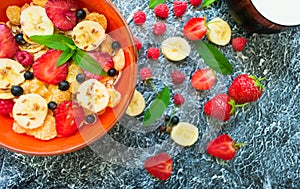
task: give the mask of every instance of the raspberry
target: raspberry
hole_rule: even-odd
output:
[[[181,72],[177,70],[173,71],[171,74],[171,78],[174,84],[176,85],[181,84],[183,83],[185,79],[185,75]]]
[[[177,1],[177,0],[175,1],[173,7],[174,5],[173,11],[174,9],[174,14],[176,17],[180,17],[181,16],[186,12],[187,8],[187,3],[182,1]]]
[[[150,68],[146,67],[144,68],[142,68],[139,73],[140,73],[140,76],[143,81],[152,77],[152,70]]]
[[[14,101],[11,99],[0,99],[0,114],[3,115],[7,115],[11,113],[14,105]]]
[[[133,37],[136,48],[138,51],[142,48],[142,45],[139,39],[135,37]]]
[[[155,15],[161,18],[166,19],[168,16],[169,9],[167,5],[165,4],[161,4],[157,5],[154,9],[154,11]]]
[[[25,51],[18,51],[16,55],[16,58],[18,62],[24,66],[24,67],[29,66],[33,63],[33,57],[29,52]]]
[[[167,26],[165,23],[161,22],[156,22],[153,26],[153,33],[156,35],[162,35],[166,32]]]
[[[144,24],[146,21],[146,14],[142,11],[138,11],[134,13],[133,19],[135,23],[135,24],[140,25]]]
[[[147,52],[147,57],[150,59],[154,59],[154,60],[158,59],[160,55],[160,51],[159,48],[155,47],[152,47],[148,49]]]
[[[190,4],[193,6],[198,6],[202,4],[202,0],[189,0]]]
[[[240,52],[238,51],[242,51],[245,46],[247,42],[247,39],[242,37],[238,37],[233,39],[232,40],[232,46],[234,50]]]
[[[174,98],[174,102],[176,105],[180,105],[184,104],[185,100],[183,96],[181,94],[177,93],[176,93],[173,98]]]

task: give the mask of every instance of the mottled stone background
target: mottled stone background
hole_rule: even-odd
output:
[[[209,188],[213,189],[226,188],[244,189],[299,188],[300,184],[299,152],[300,140],[300,99],[300,27],[271,35],[251,34],[246,32],[236,24],[228,13],[228,8],[223,1],[216,3],[210,8],[203,11],[199,8],[194,8],[189,5],[188,10],[182,18],[174,18],[172,11],[172,0],[166,0],[170,8],[170,17],[165,21],[168,25],[168,31],[165,37],[155,37],[151,31],[152,25],[157,19],[148,7],[148,1],[137,1],[113,0],[130,24],[133,34],[143,42],[144,47],[140,52],[139,68],[146,67],[151,67],[155,76],[155,84],[158,89],[164,84],[170,86],[172,94],[180,91],[186,98],[186,102],[182,108],[178,109],[177,114],[181,120],[197,125],[200,133],[197,143],[191,147],[183,148],[172,142],[167,134],[160,133],[157,129],[160,122],[149,128],[142,128],[141,123],[142,117],[132,118],[125,115],[120,121],[109,133],[89,147],[69,154],[52,157],[34,157],[10,152],[4,149],[0,149],[0,188],[89,188],[164,189],[183,188],[192,189]],[[198,68],[206,66],[194,50],[189,58],[182,62],[176,63],[168,62],[163,56],[157,61],[149,61],[145,56],[146,48],[152,46],[159,46],[161,41],[168,36],[182,36],[181,29],[184,23],[190,18],[196,16],[202,16],[206,14],[208,20],[219,16],[228,22],[233,30],[232,37],[245,36],[249,41],[243,53],[236,53],[230,45],[223,47],[218,47],[234,66],[234,74],[229,76],[218,75],[218,83],[210,92],[197,92],[189,85],[190,74]],[[220,124],[204,116],[202,110],[204,102],[217,93],[226,92],[232,79],[240,73],[252,73],[259,77],[266,77],[265,84],[266,90],[261,99],[238,111],[235,117],[225,124]],[[221,133],[227,133],[238,141],[248,142],[248,146],[242,148],[237,154],[234,160],[229,162],[223,162],[210,157],[203,150],[208,141]],[[145,158],[162,151],[168,152],[174,159],[174,172],[168,181],[162,182],[148,175],[142,166]],[[179,69],[187,75],[185,83],[176,87],[172,85],[169,75],[175,69]],[[147,15],[147,23],[142,27],[135,26],[132,22],[132,13],[137,10],[144,10]],[[136,88],[142,92],[148,103],[154,97],[150,89],[139,82]],[[167,112],[173,109],[171,105]]]

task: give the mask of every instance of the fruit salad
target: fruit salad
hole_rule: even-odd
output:
[[[86,7],[80,7],[76,0],[34,0],[20,7],[14,5],[7,7],[6,14],[8,21],[0,24],[0,113],[4,116],[10,116],[13,120],[12,130],[20,134],[26,134],[41,140],[48,140],[58,137],[65,137],[71,135],[85,125],[95,123],[100,115],[108,108],[115,108],[121,100],[121,93],[114,87],[125,66],[125,57],[121,44],[106,32],[108,23],[105,15],[97,12],[90,12]]]

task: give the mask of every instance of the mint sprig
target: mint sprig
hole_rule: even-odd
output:
[[[202,8],[204,8],[208,7],[213,4],[213,3],[217,1],[218,0],[204,0],[202,4]]]
[[[86,52],[78,48],[74,43],[72,39],[66,36],[59,34],[54,34],[52,35],[35,35],[30,37],[31,40],[42,45],[44,45],[50,48],[60,50],[64,52],[60,55],[60,56],[56,64],[56,66],[60,66],[72,58],[72,59],[78,66],[91,73],[97,74],[103,76],[107,76],[107,74],[102,68],[100,64],[92,57]]]
[[[164,0],[150,0],[149,7],[150,9],[154,9],[157,5],[162,4],[166,1]]]

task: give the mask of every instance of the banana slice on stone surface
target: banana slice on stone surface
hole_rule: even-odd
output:
[[[162,43],[162,52],[164,56],[168,59],[172,61],[179,61],[185,59],[190,54],[191,48],[189,44],[184,38],[178,37],[172,37],[165,39]]]
[[[171,137],[173,140],[173,141],[182,146],[190,146],[194,144],[197,140],[199,135],[198,128],[195,126],[189,123],[185,122],[181,122],[179,123],[173,127],[171,133]]]
[[[110,96],[104,84],[95,79],[89,79],[84,82],[79,86],[77,91],[76,93],[76,97],[78,102],[81,106],[94,113],[97,113],[104,109],[108,106]]]
[[[130,116],[136,116],[141,114],[145,108],[146,105],[145,100],[141,93],[139,91],[135,90],[132,98],[128,107],[126,111],[126,114]]]
[[[86,51],[90,51],[96,49],[106,37],[105,32],[103,28],[99,23],[94,21],[85,20],[81,22],[80,22],[73,28],[72,37],[73,40],[76,46],[81,49]]]
[[[215,44],[223,46],[227,45],[230,41],[231,37],[231,29],[228,23],[222,19],[218,17],[217,17],[207,23],[208,30],[206,34],[208,40]]]
[[[40,6],[30,6],[22,11],[20,16],[21,26],[23,31],[27,36],[40,35],[50,35],[54,33],[54,26],[50,19],[48,17],[44,8]]]
[[[14,119],[19,125],[26,129],[34,129],[39,127],[43,125],[44,122],[47,115],[48,109],[46,100],[44,98],[37,94],[25,94],[27,95],[22,95],[17,99],[15,100],[15,104],[12,111]]]
[[[11,86],[16,85],[18,85],[24,82],[25,80],[25,79],[22,73],[23,73],[26,71],[24,67],[16,61],[10,59],[4,58],[0,58],[0,89],[4,89],[11,88]]]

